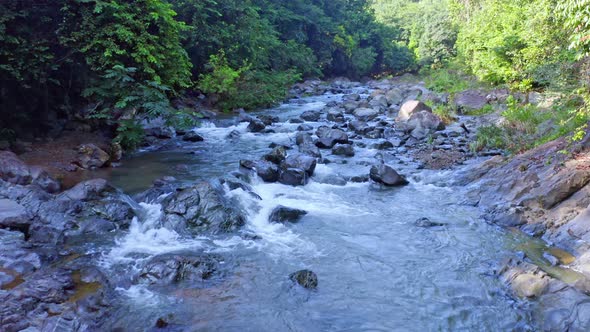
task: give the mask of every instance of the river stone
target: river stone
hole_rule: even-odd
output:
[[[269,217],[269,222],[274,222],[283,223],[288,222],[295,223],[299,221],[303,216],[307,214],[307,211],[286,207],[280,205],[273,209]]]
[[[548,284],[548,280],[540,276],[528,273],[518,275],[511,283],[512,288],[517,296],[523,298],[531,298],[538,297],[544,293],[546,288]]]
[[[383,184],[387,186],[401,186],[409,184],[409,183],[404,177],[397,173],[394,169],[389,166],[385,165],[379,165],[371,167],[369,176],[375,182]]]
[[[442,120],[436,115],[430,112],[426,111],[420,111],[412,114],[410,118],[405,125],[406,126],[406,130],[411,132],[411,136],[417,139],[423,139],[434,132],[440,130],[444,130],[445,126]]]
[[[203,182],[168,196],[162,203],[163,209],[166,214],[168,221],[174,215],[181,217],[185,220],[188,227],[199,232],[209,232],[214,234],[234,231],[241,227],[245,224],[245,218],[235,204],[225,196],[222,185],[214,185],[208,182]]]
[[[287,169],[294,168],[303,170],[307,176],[312,176],[315,170],[317,163],[316,158],[304,154],[298,153],[290,154],[281,164],[281,169]]]
[[[161,139],[169,139],[175,137],[176,132],[173,127],[169,126],[156,126],[158,127],[153,127],[145,128],[144,131],[147,137],[148,136],[152,136]]]
[[[444,223],[434,222],[432,221],[428,218],[424,217],[417,220],[414,223],[415,226],[424,228],[439,227],[445,226],[445,224]]]
[[[316,133],[320,139],[315,143],[319,148],[330,149],[338,143],[343,144],[348,144],[349,140],[348,136],[343,130],[339,129],[330,129],[325,127],[321,129],[319,129]]]
[[[108,182],[103,179],[94,179],[81,182],[72,188],[60,194],[59,198],[63,200],[69,200],[86,201],[96,199],[100,197],[109,187]]]
[[[307,289],[313,289],[317,288],[318,284],[318,278],[316,274],[312,271],[308,270],[301,270],[290,274],[289,278],[294,282]]]
[[[255,167],[256,173],[263,181],[268,182],[275,182],[278,180],[279,172],[278,166],[270,162],[266,161],[257,161]]]
[[[341,109],[335,108],[330,108],[327,113],[327,119],[328,121],[337,122],[344,122],[344,115]]]
[[[337,144],[333,147],[332,152],[332,154],[337,155],[348,157],[353,157],[355,154],[354,148],[349,144]]]
[[[226,138],[231,140],[235,140],[241,137],[241,132],[237,130],[232,130],[226,137]]]
[[[314,144],[314,141],[312,137],[309,133],[301,132],[300,132],[296,134],[295,139],[297,145],[308,144]]]
[[[387,91],[385,95],[385,97],[389,105],[400,105],[403,100],[403,95],[400,89],[394,88],[392,89]]]
[[[306,121],[312,122],[316,122],[320,120],[321,114],[319,111],[315,111],[309,110],[311,111],[306,111],[301,114],[300,117],[302,119]]]
[[[278,116],[270,115],[262,114],[264,115],[259,115],[258,118],[261,121],[267,126],[269,126],[273,124],[274,123],[278,123],[280,120]]]
[[[6,228],[9,227],[17,227],[29,224],[30,218],[26,210],[23,206],[12,200],[6,199],[0,199],[0,227]]]
[[[41,168],[36,166],[30,167],[30,172],[32,179],[32,183],[37,185],[47,192],[50,193],[56,193],[60,191],[61,187],[60,183],[51,177],[48,172]]]
[[[354,111],[353,114],[358,120],[363,121],[368,121],[372,120],[377,117],[380,114],[377,110],[369,108],[359,108]]]
[[[474,90],[466,90],[455,95],[454,102],[459,114],[461,114],[473,110],[481,110],[488,102],[486,93],[480,91]]]
[[[299,152],[305,155],[307,155],[311,156],[315,158],[322,158],[322,156],[320,150],[315,144],[311,143],[306,143],[299,145]]]
[[[391,142],[387,140],[383,140],[382,142],[376,143],[371,146],[374,149],[381,150],[385,150],[390,149],[394,147],[394,144]]]
[[[284,146],[276,146],[270,153],[266,154],[263,158],[268,161],[278,165],[285,160],[287,156],[287,152]]]
[[[185,133],[182,139],[185,141],[192,142],[197,142],[204,141],[204,138],[200,135],[198,134],[194,131],[190,131],[186,133]]]
[[[110,159],[110,155],[106,152],[94,144],[83,144],[78,147],[78,156],[76,161],[79,166],[85,169],[89,169],[100,168],[107,165]]]
[[[281,168],[279,175],[279,182],[283,184],[295,186],[301,186],[307,184],[308,180],[308,176],[304,170],[297,168],[289,168],[285,169]]]
[[[261,120],[257,119],[251,119],[247,128],[248,131],[257,133],[258,132],[262,132],[266,127],[264,123]]]
[[[150,260],[135,279],[135,283],[166,285],[178,283],[185,281],[192,282],[201,282],[210,279],[219,270],[223,260],[220,256],[216,255],[206,254],[201,255],[189,253],[173,253],[156,256]]]
[[[380,110],[384,110],[387,109],[388,105],[388,101],[385,95],[377,95],[369,101],[369,105],[374,108],[376,108]]]
[[[422,102],[415,100],[409,100],[403,104],[395,121],[402,121],[400,122],[408,121],[413,114],[421,111],[432,112],[432,109]]]
[[[0,151],[0,178],[5,181],[15,184],[25,185],[30,183],[32,179],[30,172],[29,167],[12,152],[8,151]]]

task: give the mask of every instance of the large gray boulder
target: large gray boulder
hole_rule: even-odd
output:
[[[403,186],[409,183],[405,178],[394,170],[394,169],[387,165],[378,165],[371,167],[369,177],[374,181],[381,184],[388,186]]]
[[[359,108],[354,111],[353,114],[356,118],[362,121],[368,121],[372,120],[378,116],[379,115],[379,111],[371,108]]]
[[[480,110],[488,104],[487,94],[484,92],[476,90],[466,90],[455,95],[454,100],[455,105],[459,113],[463,113],[474,110]]]
[[[176,226],[181,227],[185,225],[190,229],[199,232],[205,232],[214,234],[234,231],[245,225],[245,218],[242,213],[233,201],[226,197],[222,185],[214,185],[208,182],[203,182],[173,194],[166,198],[162,203],[163,209],[166,215],[166,221]]]
[[[422,139],[426,137],[436,131],[443,130],[445,129],[445,125],[441,118],[434,114],[430,112],[426,111],[420,111],[412,114],[410,118],[405,125],[407,131],[410,132],[413,137],[418,139]]]
[[[316,133],[319,138],[315,145],[320,148],[327,149],[331,149],[335,145],[339,143],[342,144],[349,144],[349,139],[347,133],[340,129],[332,129],[323,127],[318,129]]]
[[[312,176],[315,170],[317,162],[314,157],[299,153],[295,153],[289,155],[281,164],[281,168],[285,169],[294,168],[300,169],[304,171],[308,176]]]
[[[30,172],[29,167],[12,152],[8,151],[0,151],[0,178],[5,181],[15,184],[25,185],[30,183],[32,179]]]
[[[19,228],[29,224],[31,218],[24,207],[16,202],[12,200],[6,199],[0,199],[0,228]]]
[[[412,115],[412,114],[424,111],[428,112],[432,112],[432,109],[421,101],[413,100],[409,100],[403,104],[396,119],[398,121],[408,121]]]
[[[210,279],[220,270],[223,260],[220,256],[212,254],[175,253],[156,256],[149,261],[142,269],[135,279],[135,283],[139,283],[153,285],[169,285],[184,282],[202,282]]]

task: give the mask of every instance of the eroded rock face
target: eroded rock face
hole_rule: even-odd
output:
[[[534,274],[527,273],[525,274],[521,274],[515,277],[511,284],[512,288],[516,294],[518,296],[522,298],[531,298],[538,297],[543,294],[548,284],[548,279],[542,277]]]
[[[175,225],[181,224],[197,232],[220,233],[235,231],[245,224],[245,218],[235,204],[226,197],[222,187],[219,185],[213,185],[207,182],[203,182],[173,194],[166,198],[162,203],[165,214],[165,219]]]

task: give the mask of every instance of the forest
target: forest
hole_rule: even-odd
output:
[[[197,91],[207,94],[220,110],[253,109],[270,106],[284,99],[290,86],[301,79],[343,76],[353,78],[393,76],[408,72],[425,74],[432,88],[449,92],[463,88],[472,76],[480,83],[507,87],[515,91],[549,90],[574,96],[566,102],[567,114],[555,115],[564,125],[560,135],[580,127],[586,120],[589,37],[588,1],[522,0],[515,1],[501,0],[343,0],[331,1],[309,0],[284,1],[274,0],[154,0],[134,1],[108,0],[28,1],[11,0],[0,2],[0,88],[1,104],[0,135],[3,140],[12,140],[21,135],[56,135],[67,121],[84,119],[116,129],[120,141],[129,147],[136,145],[141,131],[136,120],[163,116],[176,123],[190,123],[195,117],[192,111],[176,107],[170,102],[175,98]]]

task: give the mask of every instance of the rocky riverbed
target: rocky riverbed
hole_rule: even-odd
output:
[[[274,109],[211,120],[186,133],[163,127],[148,132],[155,146],[124,160],[110,171],[85,171],[85,178],[98,177],[65,187],[43,168],[27,165],[14,153],[0,150],[0,301],[0,325],[3,331],[196,330],[314,331],[335,330],[520,330],[582,331],[590,329],[588,229],[589,138],[573,145],[558,140],[516,157],[502,157],[502,151],[486,150],[475,153],[469,147],[479,126],[497,120],[494,115],[483,117],[462,116],[447,124],[427,106],[426,101],[447,102],[445,95],[428,91],[422,84],[388,80],[359,83],[337,80],[330,82],[311,81],[293,87],[293,99]],[[76,151],[77,167],[93,169],[119,161],[120,150],[83,143]],[[456,108],[480,107],[499,98],[473,90],[455,99]]]

